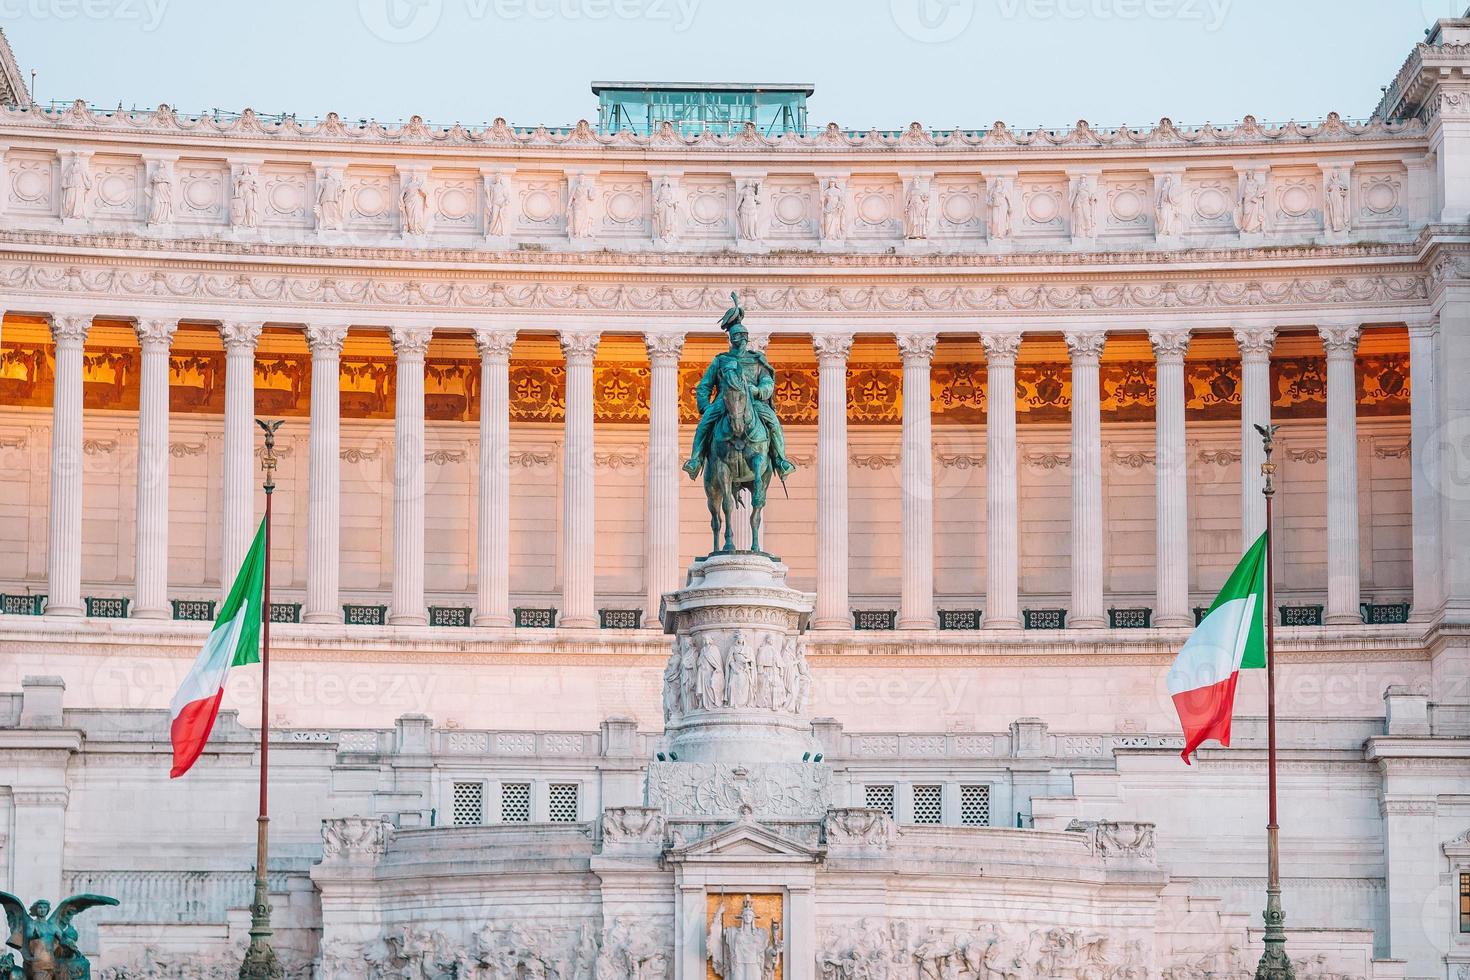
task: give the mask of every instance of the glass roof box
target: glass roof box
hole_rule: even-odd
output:
[[[603,134],[627,130],[642,135],[651,135],[666,121],[683,137],[695,136],[706,130],[727,135],[739,132],[749,122],[761,133],[770,136],[786,132],[804,132],[807,127],[807,99],[815,89],[809,84],[613,82],[592,82],[592,92],[599,97],[599,129]]]

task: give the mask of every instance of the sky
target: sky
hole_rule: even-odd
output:
[[[171,105],[182,111],[252,109],[314,119],[334,110],[347,119],[403,120],[417,113],[432,123],[476,125],[502,116],[517,125],[562,125],[597,116],[592,80],[810,82],[810,124],[892,129],[917,121],[933,128],[981,128],[1001,119],[1014,127],[1153,123],[1165,115],[1180,123],[1233,122],[1250,113],[1263,121],[1368,116],[1413,45],[1437,17],[1462,15],[1469,0],[247,0],[0,0],[0,21],[25,75],[35,69],[37,101],[84,99],[102,107]]]

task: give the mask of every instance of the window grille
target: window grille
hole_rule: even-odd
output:
[[[1470,933],[1470,872],[1461,872],[1459,876],[1459,932],[1464,933]]]
[[[455,782],[453,786],[452,799],[452,823],[456,826],[474,826],[483,823],[483,784],[478,782]]]
[[[967,826],[990,826],[990,785],[965,785],[961,787],[960,806],[960,824]]]
[[[942,811],[943,785],[931,784],[929,785],[914,785],[913,790],[913,824],[941,824],[943,819]]]
[[[531,816],[531,785],[527,783],[501,783],[501,794],[500,816],[503,823],[529,823]]]
[[[894,785],[865,785],[865,808],[881,810],[887,813],[890,817],[894,817]]]
[[[567,784],[551,784],[549,788],[549,802],[548,813],[550,822],[575,823],[578,819],[578,784],[569,783]]]

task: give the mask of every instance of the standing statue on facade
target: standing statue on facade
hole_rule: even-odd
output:
[[[765,355],[748,347],[749,333],[743,322],[744,311],[733,292],[734,306],[726,312],[719,326],[728,333],[730,350],[716,356],[696,388],[696,398],[701,417],[695,433],[692,455],[683,467],[692,480],[703,472],[715,551],[735,551],[732,523],[739,493],[747,492],[751,511],[751,550],[759,551],[761,517],[772,475],[785,479],[796,467],[786,458],[783,428],[771,403],[775,389],[775,373]]]
[[[716,974],[723,980],[772,980],[780,963],[783,945],[780,922],[775,920],[769,929],[756,926],[754,908],[751,898],[747,895],[743,902],[738,925],[724,926],[724,902],[722,898],[709,927],[707,938],[707,954]]]
[[[49,902],[42,900],[33,903],[28,913],[22,902],[14,895],[0,891],[0,906],[4,909],[8,931],[7,945],[20,951],[21,970],[20,977],[24,980],[90,980],[90,963],[79,950],[77,933],[71,923],[78,913],[94,906],[115,906],[119,904],[115,898],[91,894],[75,895],[60,902],[53,912]]]

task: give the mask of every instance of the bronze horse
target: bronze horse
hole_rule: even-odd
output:
[[[720,370],[719,389],[725,411],[711,435],[709,456],[704,475],[704,485],[711,521],[713,551],[735,552],[732,524],[735,509],[742,504],[738,495],[744,490],[750,507],[751,551],[760,551],[760,530],[763,510],[774,469],[770,456],[770,434],[754,408],[748,382],[737,364],[731,362]],[[720,540],[722,526],[724,534],[723,547]]]

